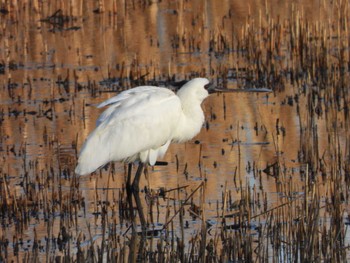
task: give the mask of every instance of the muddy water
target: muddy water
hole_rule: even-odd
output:
[[[165,1],[149,4],[101,1],[96,5],[82,1],[73,4],[63,1],[50,5],[35,1],[25,1],[20,4],[5,4],[1,17],[0,62],[3,69],[0,76],[0,165],[2,202],[11,205],[20,199],[26,199],[35,209],[29,205],[31,213],[29,222],[19,227],[13,220],[4,220],[0,236],[10,242],[7,259],[24,258],[33,248],[36,239],[40,241],[40,258],[44,260],[61,254],[52,241],[47,248],[47,238],[62,238],[62,226],[70,227],[73,249],[80,233],[100,241],[102,232],[100,222],[101,204],[108,201],[114,204],[110,211],[118,211],[118,203],[125,181],[125,168],[123,164],[116,164],[93,175],[76,178],[73,173],[78,152],[84,140],[92,130],[101,111],[93,107],[123,89],[147,82],[166,85],[166,80],[173,77],[179,80],[197,75],[205,76],[221,87],[235,89],[248,88],[241,79],[230,78],[226,82],[221,80],[227,69],[244,67],[239,51],[233,49],[233,44],[222,52],[220,37],[236,40],[248,18],[253,19],[253,24],[268,24],[267,17],[278,19],[290,19],[293,8],[299,8],[310,15],[310,20],[319,21],[328,11],[314,1],[300,7],[291,1],[282,4],[278,1],[246,1],[242,4],[235,1],[191,1]],[[163,187],[169,189],[185,187],[182,191],[171,191],[166,200],[160,200],[160,209],[153,221],[167,223],[166,206],[171,202],[185,199],[202,182],[207,183],[203,189],[205,218],[215,220],[225,192],[229,192],[232,202],[243,199],[244,192],[249,191],[260,197],[261,205],[267,199],[265,210],[286,202],[286,193],[303,194],[305,185],[301,171],[305,168],[305,164],[299,163],[302,141],[300,137],[308,118],[303,112],[307,107],[307,97],[300,97],[298,108],[295,97],[302,87],[286,84],[285,90],[269,92],[239,92],[213,94],[203,104],[207,123],[195,139],[185,144],[171,145],[164,159],[169,165],[149,168],[147,179],[143,178],[141,185],[156,191]],[[318,126],[318,153],[324,153],[329,146],[328,127],[324,118],[316,119]],[[285,178],[278,180],[268,168],[277,163],[285,167]],[[127,226],[118,216],[111,212],[107,215],[118,225],[118,233],[125,233]],[[199,229],[201,220],[188,214],[185,219]],[[193,195],[193,202],[200,206],[202,196],[198,192]],[[340,131],[338,138],[340,142],[346,142],[346,132]],[[63,218],[64,205],[73,206]],[[17,251],[14,245],[19,240],[23,241]],[[252,212],[262,213],[262,205]],[[344,116],[337,116],[339,123],[344,121]],[[185,232],[189,239],[194,230]],[[66,218],[75,215],[75,219],[70,221]],[[82,203],[78,207],[72,200]],[[55,12],[62,9],[62,16]]]

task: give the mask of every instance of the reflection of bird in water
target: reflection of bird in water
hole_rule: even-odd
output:
[[[212,89],[209,89],[209,81],[205,78],[195,78],[182,86],[176,94],[170,90],[165,88],[150,86],[141,86],[123,92],[118,95],[107,100],[97,107],[109,106],[98,118],[95,130],[89,135],[81,150],[75,172],[81,175],[90,173],[112,161],[123,161],[129,163],[139,161],[139,167],[134,179],[132,188],[138,192],[139,179],[143,168],[143,164],[148,163],[153,166],[158,158],[162,158],[169,146],[171,142],[183,142],[191,139],[199,133],[204,121],[204,114],[201,108],[201,103]]]

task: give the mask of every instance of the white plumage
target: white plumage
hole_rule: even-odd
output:
[[[204,121],[204,116],[201,106],[202,101],[208,96],[208,91],[204,88],[210,82],[204,78],[195,78],[184,85],[176,94],[169,89],[151,86],[141,86],[123,92],[101,103],[98,108],[109,106],[100,116],[97,121],[95,130],[89,135],[81,150],[75,172],[81,175],[88,174],[94,171],[100,167],[112,161],[122,161],[129,162],[140,161],[154,165],[158,158],[163,157],[171,142],[183,142],[191,139],[199,133]]]

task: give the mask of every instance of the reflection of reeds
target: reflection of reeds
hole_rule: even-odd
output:
[[[94,98],[106,91],[115,91],[137,85],[170,81],[176,74],[186,78],[195,75],[209,75],[220,85],[242,89],[269,88],[276,94],[285,92],[289,95],[284,103],[296,108],[299,121],[300,142],[298,157],[299,166],[295,171],[284,161],[282,141],[290,131],[279,118],[273,120],[274,130],[260,129],[257,120],[254,128],[257,136],[261,133],[272,134],[275,156],[271,163],[262,168],[258,160],[250,160],[246,167],[247,173],[253,172],[257,185],[251,185],[242,178],[244,174],[240,125],[238,121],[236,135],[238,163],[232,179],[232,190],[225,186],[216,203],[216,216],[208,216],[211,206],[206,202],[207,187],[201,143],[198,161],[200,179],[204,181],[196,188],[180,186],[176,189],[148,190],[140,194],[149,204],[147,218],[150,224],[163,223],[162,229],[153,229],[147,239],[128,230],[135,211],[129,204],[124,190],[111,190],[115,172],[111,167],[107,186],[102,189],[95,185],[93,202],[86,202],[79,179],[72,174],[74,162],[60,155],[59,140],[45,127],[42,132],[41,146],[56,154],[41,168],[36,160],[29,160],[27,143],[12,145],[4,143],[3,152],[8,156],[21,157],[21,168],[15,185],[5,164],[0,169],[0,219],[3,231],[14,230],[12,234],[2,234],[0,238],[0,261],[35,261],[46,256],[46,261],[111,262],[139,261],[143,258],[151,262],[242,261],[301,261],[345,262],[349,254],[344,220],[350,179],[349,95],[350,39],[348,30],[349,4],[345,1],[336,1],[324,18],[313,21],[295,4],[288,19],[274,17],[266,10],[255,17],[250,14],[241,28],[233,27],[233,17],[230,11],[221,19],[221,27],[209,31],[206,40],[201,16],[193,17],[191,25],[185,30],[176,29],[170,38],[173,61],[165,63],[165,69],[159,66],[158,59],[150,60],[137,55],[122,58],[112,66],[107,66],[104,80],[85,78],[76,70],[65,69],[57,71],[48,95],[33,112],[19,107],[27,99],[35,98],[35,79],[26,75],[21,91],[14,77],[23,66],[8,56],[1,59],[0,74],[4,75],[3,92],[12,104],[1,108],[0,123],[11,117],[15,118],[35,116],[53,122],[57,117],[57,107],[72,97],[73,102],[69,109],[70,124],[78,122],[77,111],[81,112],[83,128],[88,127],[86,100],[78,104],[79,93],[86,92]],[[70,1],[58,1],[57,6],[45,8],[40,1],[33,1],[32,5],[46,22],[62,26],[73,22],[84,14],[82,4],[76,6]],[[208,66],[187,67],[184,74],[180,65],[182,53],[188,53],[188,59],[195,61],[199,53]],[[5,0],[1,15],[11,14],[11,19],[19,21],[22,8]],[[270,194],[262,182],[266,178],[275,185],[278,193],[277,203],[270,204]],[[119,9],[115,0],[112,8],[99,0],[94,10],[96,15]],[[137,9],[138,4],[146,11],[149,1],[133,1],[129,7],[125,0],[124,12]],[[78,151],[78,134],[75,130],[72,145],[75,156]],[[40,236],[36,224],[39,220],[43,221],[45,237]],[[230,100],[223,94],[224,120]],[[153,49],[159,48],[154,35],[150,44]],[[215,113],[211,112],[212,119],[207,122],[208,133],[211,129],[210,122],[216,119]],[[224,165],[225,160],[218,160],[213,166]],[[176,18],[184,10],[178,9],[174,14]],[[183,173],[188,178],[187,163]],[[229,154],[222,148],[222,157]],[[89,222],[82,227],[81,221]]]

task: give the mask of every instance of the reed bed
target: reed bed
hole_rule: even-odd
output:
[[[8,28],[2,27],[0,68],[2,103],[0,110],[0,137],[1,158],[0,179],[0,262],[264,262],[346,262],[349,258],[349,203],[350,141],[349,104],[350,38],[348,27],[350,16],[350,4],[346,1],[338,0],[331,3],[320,1],[318,17],[309,17],[303,5],[292,3],[287,16],[271,14],[272,4],[267,0],[255,14],[248,12],[245,21],[236,26],[233,7],[226,9],[215,26],[208,26],[208,12],[201,13],[187,10],[197,6],[186,2],[173,6],[167,1],[124,1],[98,1],[87,11],[125,36],[126,20],[135,12],[147,12],[156,5],[166,5],[172,21],[183,15],[186,27],[179,25],[172,31],[167,49],[171,56],[166,63],[160,63],[161,58],[146,58],[137,54],[127,56],[103,67],[96,65],[84,69],[56,64],[35,69],[41,73],[20,74],[32,70],[26,63],[30,54],[22,54],[25,59],[12,55],[20,46],[12,42]],[[169,188],[161,188],[150,184],[151,169],[147,174],[148,183],[140,194],[149,225],[146,234],[139,229],[134,207],[130,207],[123,180],[117,180],[126,170],[114,164],[90,176],[79,178],[73,172],[79,147],[92,125],[91,106],[96,98],[141,84],[171,85],[177,80],[195,76],[206,76],[214,80],[218,86],[236,92],[248,92],[255,96],[262,91],[271,91],[259,97],[295,111],[294,127],[282,122],[282,115],[272,120],[257,119],[253,125],[255,136],[265,138],[269,143],[259,145],[263,152],[268,144],[274,156],[267,162],[261,162],[259,157],[244,159],[244,125],[233,121],[228,128],[231,137],[222,139],[220,149],[221,158],[213,161],[212,175],[208,174],[208,159],[205,140],[196,142],[199,149],[194,171],[190,163],[182,163],[176,155],[174,173],[185,178],[187,184]],[[83,3],[74,5],[69,1],[58,1],[51,7],[40,1],[11,2],[0,1],[0,14],[9,23],[22,23],[33,16],[46,25],[50,32],[64,38],[66,33],[78,34],[83,26],[86,8]],[[226,163],[230,151],[235,153],[238,162],[215,199],[208,201],[211,179]],[[215,112],[212,105],[207,112],[206,134],[210,134],[219,120],[227,120],[233,93],[217,94],[222,104],[222,112]],[[41,122],[46,124],[36,134],[40,146],[33,146],[24,136],[19,144],[11,136],[14,132],[25,133],[28,123],[38,128]],[[284,143],[291,131],[298,132],[297,156],[291,161]],[[160,50],[162,45],[158,35],[150,33],[146,41],[150,50]],[[44,99],[36,99],[38,92],[36,84],[45,83]],[[88,59],[75,50],[80,66]],[[42,73],[53,71],[54,78],[45,78]],[[48,59],[55,56],[46,49],[44,53]],[[72,127],[82,129],[83,133],[76,130],[67,134]],[[53,122],[59,128],[55,130],[50,127]],[[195,170],[196,180],[190,179]],[[69,143],[62,143],[67,135]],[[44,156],[37,156],[32,152],[39,152]],[[31,41],[24,36],[25,44]],[[192,62],[184,65],[184,59]],[[271,193],[271,184],[276,193]]]

